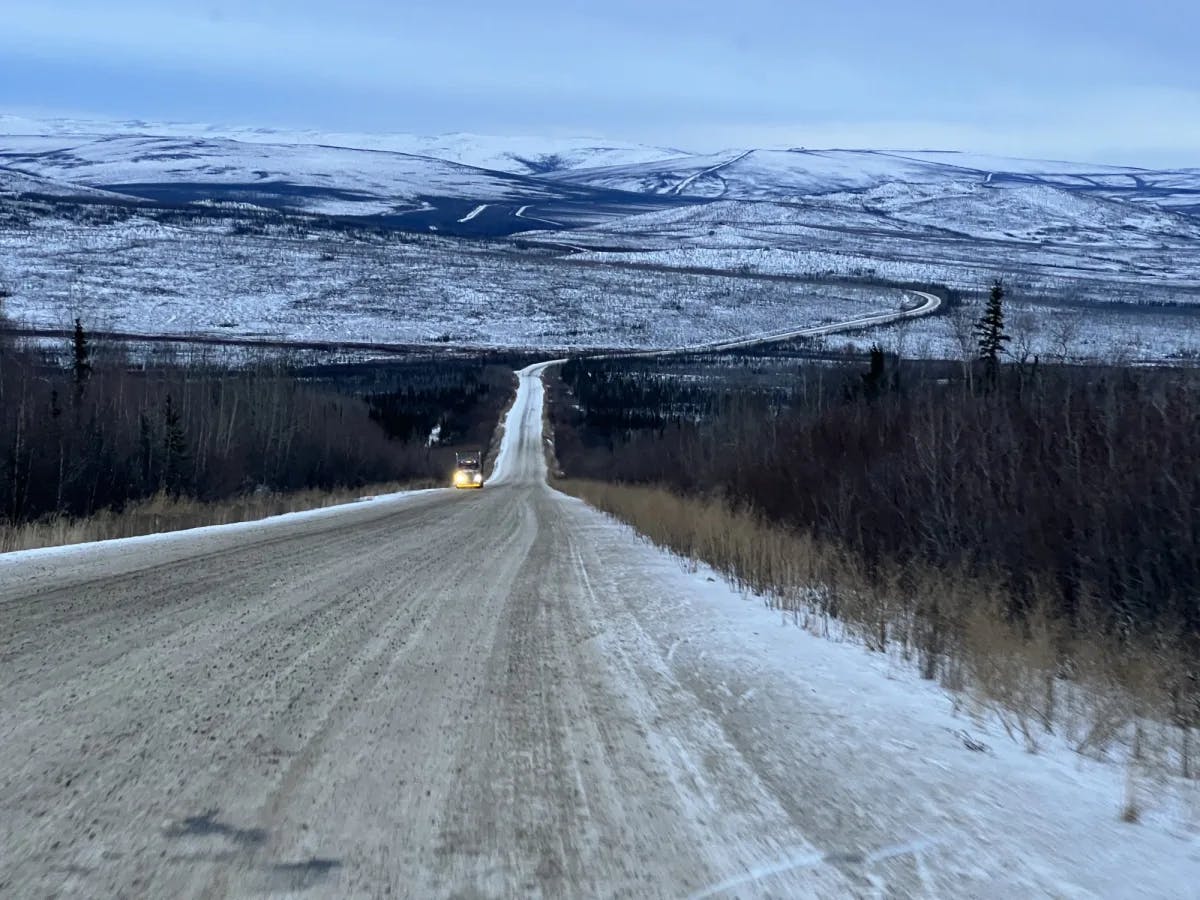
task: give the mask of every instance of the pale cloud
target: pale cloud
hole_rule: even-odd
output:
[[[1200,31],[1200,8],[1174,0],[1142,0],[1135,16],[1118,0],[1008,0],[1001,13],[965,2],[845,0],[837,4],[780,0],[741,0],[736,4],[675,0],[452,2],[357,0],[245,0],[241,1],[43,0],[5,9],[0,37],[0,107],[66,109],[110,115],[368,130],[538,132],[575,131],[703,149],[747,145],[938,147],[1040,156],[1200,166],[1200,68],[1194,64],[1194,35]]]
[[[886,118],[859,120],[817,118],[794,124],[767,124],[748,121],[719,123],[687,131],[688,144],[711,148],[750,145],[769,148],[952,149],[1017,156],[1130,165],[1200,167],[1200,91],[1165,89],[1128,89],[1074,97],[1068,102],[1045,97],[1030,100],[1004,115],[983,115],[979,121],[956,121],[945,119]]]

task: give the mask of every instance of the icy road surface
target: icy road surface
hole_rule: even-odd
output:
[[[546,487],[541,434],[541,384],[537,368],[524,371],[494,483],[481,492],[429,491],[241,528],[0,557],[0,897],[876,897],[1185,897],[1200,883],[1197,832],[1182,817],[1136,827],[1119,823],[1120,775],[997,743],[992,754],[965,749],[943,696],[858,648],[819,640],[642,543],[625,528]]]

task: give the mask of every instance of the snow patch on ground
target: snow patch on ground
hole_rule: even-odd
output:
[[[1190,898],[1200,882],[1200,783],[1140,784],[1140,798],[1147,808],[1140,825],[1120,821],[1127,774],[1120,766],[1087,759],[1049,738],[1036,756],[1013,744],[996,721],[959,714],[945,691],[919,678],[913,666],[895,657],[809,634],[793,619],[735,591],[710,567],[680,560],[650,545],[628,527],[565,496],[595,552],[632,589],[628,600],[678,678],[686,683],[689,670],[726,673],[710,700],[746,722],[747,733],[731,737],[777,758],[781,767],[819,784],[818,797],[838,790],[844,808],[828,812],[831,841],[846,827],[856,846],[823,846],[819,834],[812,837],[819,850],[730,877],[697,897],[740,888],[756,893],[772,890],[772,874],[850,859],[879,867],[875,888],[886,893],[889,866],[906,866],[940,875],[960,873],[963,884],[991,886],[986,896]],[[948,896],[930,881],[923,896]]]
[[[90,330],[153,334],[206,334],[294,340],[456,344],[461,346],[654,348],[690,345],[793,326],[818,325],[896,308],[897,292],[889,289],[744,281],[726,277],[580,265],[570,258],[499,252],[495,246],[397,235],[381,238],[293,228],[249,234],[219,218],[208,220],[199,212],[186,226],[162,223],[137,215],[107,224],[87,224],[47,215],[0,231],[4,285],[12,291],[3,311],[14,323],[35,327],[62,327],[80,316]]]
[[[0,575],[7,568],[22,565],[25,572],[33,571],[38,564],[51,565],[66,562],[81,562],[90,557],[118,555],[132,548],[150,545],[165,545],[185,548],[203,539],[220,538],[246,533],[261,534],[265,531],[294,524],[338,516],[367,507],[396,508],[419,496],[432,494],[444,489],[428,489],[362,497],[352,501],[309,510],[301,510],[253,520],[77,544],[0,553]]]

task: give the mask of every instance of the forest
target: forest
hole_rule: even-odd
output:
[[[263,356],[222,363],[170,360],[148,361],[124,347],[97,346],[77,320],[74,335],[59,342],[26,342],[0,336],[0,521],[11,527],[52,517],[82,518],[162,494],[210,502],[252,494],[358,487],[387,482],[440,483],[448,476],[455,446],[487,446],[514,388],[511,364],[497,357],[442,354],[343,366],[306,367],[281,356]]]
[[[844,549],[870,574],[921,564],[993,578],[1003,585],[1007,614],[1018,618],[1037,603],[1070,629],[1102,629],[1111,633],[1165,633],[1194,640],[1200,631],[1200,389],[1200,370],[1093,366],[1003,365],[994,369],[900,360],[875,347],[868,362],[846,364],[745,358],[570,361],[550,387],[557,462],[564,477],[666,487],[681,495],[719,498],[729,506]]]

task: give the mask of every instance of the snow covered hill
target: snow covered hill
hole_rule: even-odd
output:
[[[592,139],[337,134],[210,126],[40,121],[0,115],[0,226],[0,244],[15,256],[6,278],[28,281],[9,305],[36,323],[62,319],[70,285],[47,279],[46,233],[54,234],[57,259],[104,244],[127,247],[127,219],[149,222],[162,265],[125,257],[121,307],[108,313],[144,331],[145,284],[168,290],[170,263],[185,245],[199,260],[214,232],[263,234],[262,222],[239,225],[228,216],[288,216],[287,233],[316,229],[353,231],[364,225],[437,236],[515,238],[510,244],[491,243],[481,252],[507,254],[475,272],[451,264],[459,249],[433,254],[422,309],[403,336],[448,335],[462,343],[487,343],[496,325],[496,297],[518,289],[524,306],[512,319],[528,325],[545,306],[558,304],[571,322],[586,305],[596,333],[548,324],[528,340],[653,346],[657,340],[640,317],[617,315],[637,287],[648,303],[676,302],[676,289],[725,316],[717,291],[684,285],[688,273],[712,282],[732,278],[936,282],[972,291],[1002,276],[1023,296],[1082,302],[1119,301],[1139,307],[1200,308],[1200,169],[1157,170],[931,151],[735,149],[712,155]],[[327,293],[297,301],[293,285],[276,297],[282,309],[266,314],[270,264],[253,282],[227,287],[233,308],[170,311],[177,329],[243,327],[300,334],[288,303],[303,302],[306,339],[379,307],[375,282],[357,294],[353,279],[330,279]],[[314,267],[322,273],[338,257],[337,238],[321,249]],[[570,265],[544,272],[539,261],[573,253]],[[442,290],[470,294],[475,300],[448,302]],[[398,276],[385,291],[413,295]],[[98,281],[93,293],[107,296],[111,279]],[[139,208],[97,213],[104,203]],[[372,312],[363,333],[381,328]],[[449,322],[434,312],[455,309]],[[722,336],[725,324],[704,326]],[[329,317],[336,302],[345,314]]]
[[[617,189],[709,198],[756,200],[796,200],[810,195],[872,187],[881,183],[897,181],[914,184],[949,180],[957,175],[938,165],[889,157],[868,151],[756,150],[727,152],[708,156],[691,156],[651,163],[563,173],[559,178],[568,182]]]
[[[586,251],[580,261],[687,271],[725,272],[743,276],[786,276],[804,278],[870,279],[943,284],[973,292],[1000,276],[1024,296],[1124,302],[1137,305],[1200,306],[1200,222],[1194,217],[1040,183],[960,181],[922,184],[886,183],[871,188],[808,196],[789,202],[725,199],[617,219],[570,232],[571,244]],[[1200,336],[1200,325],[1190,324],[1191,331]]]
[[[129,195],[88,187],[79,184],[54,179],[31,173],[16,170],[0,165],[0,198],[22,195],[34,195],[51,198],[70,198],[101,201],[120,202],[130,202],[137,199]]]
[[[821,199],[872,208],[901,221],[955,230],[961,225],[966,234],[999,240],[1059,241],[1091,245],[1116,243],[1151,247],[1179,238],[1200,240],[1200,221],[1147,204],[1120,202],[1099,192],[1079,191],[1038,180],[1028,182],[1008,179],[969,183],[955,182],[953,190],[906,191],[895,185],[884,185],[854,196],[830,196]]]
[[[710,155],[592,138],[495,137],[461,133],[429,137],[401,134],[362,134],[128,121],[113,123],[32,119],[0,115],[0,165],[19,174],[162,200],[244,200],[296,211],[353,216],[393,216],[425,209],[429,198],[455,198],[475,210],[477,204],[507,202],[523,206],[566,201],[571,210],[541,208],[523,217],[558,227],[586,225],[648,210],[635,199],[697,203],[719,199],[795,203],[837,197],[851,217],[861,204],[941,201],[941,208],[928,207],[952,231],[961,212],[971,224],[980,200],[1017,196],[982,193],[980,189],[1004,186],[1039,187],[1097,200],[1135,203],[1147,208],[1200,216],[1200,169],[1156,170],[932,151],[736,149]],[[1099,223],[1085,217],[1100,207],[1060,202],[1062,194],[1046,191],[1056,226],[1108,229],[1112,215],[1102,214]],[[490,233],[509,233],[530,226],[484,219]],[[580,214],[579,205],[609,208],[598,218]],[[466,213],[454,207],[449,222],[459,222]],[[1062,223],[1069,210],[1086,218]],[[417,218],[413,229],[424,230],[429,223]]]
[[[443,160],[398,153],[309,145],[249,144],[222,138],[192,138],[109,136],[7,136],[0,143],[0,164],[13,174],[172,202],[209,199],[238,199],[305,212],[360,216],[398,214],[421,208],[420,198],[443,196],[483,201],[544,201],[576,195],[581,191],[526,177],[474,168]]]
[[[778,244],[812,229],[891,234],[944,239],[951,237],[1024,244],[1076,244],[1094,250],[1103,247],[1158,249],[1175,245],[1200,245],[1200,222],[1191,217],[1136,204],[1123,203],[1042,184],[955,182],[932,184],[887,183],[861,191],[848,191],[798,198],[792,202],[725,199],[629,217],[574,233],[573,238],[584,244],[598,236],[601,241],[639,244],[690,241],[709,246]]]
[[[876,189],[886,185],[1041,184],[1111,200],[1130,201],[1200,216],[1200,168],[1163,170],[1045,160],[1033,160],[948,151],[828,149],[736,149],[710,154],[590,137],[515,137],[458,133],[434,136],[393,133],[376,134],[133,121],[101,122],[61,119],[36,119],[0,114],[0,152],[38,139],[44,148],[66,150],[83,141],[104,141],[115,154],[112,163],[122,163],[122,146],[169,137],[194,143],[180,152],[193,155],[204,181],[212,182],[212,168],[254,167],[301,184],[306,175],[337,175],[338,188],[368,192],[381,201],[458,190],[465,199],[494,200],[510,192],[481,189],[478,176],[443,169],[427,174],[411,161],[397,173],[381,162],[355,163],[350,151],[376,151],[388,156],[420,157],[503,175],[531,176],[557,185],[699,199],[794,201],[812,196]],[[185,155],[179,166],[160,173],[178,181],[188,175]],[[211,156],[233,154],[233,163],[212,163]],[[138,177],[154,176],[152,169],[142,166]]]
[[[874,189],[885,185],[1042,184],[1114,200],[1129,201],[1200,215],[1200,168],[1163,171],[1085,164],[1001,158],[951,152],[910,152],[859,150],[736,150],[709,156],[686,156],[666,160],[557,173],[554,178],[579,185],[715,199],[768,200],[791,202],[817,195]]]
[[[645,163],[688,155],[685,151],[593,137],[498,136],[463,133],[426,136],[403,133],[359,133],[174,123],[158,123],[133,120],[106,122],[60,119],[43,120],[0,114],[0,136],[44,135],[57,136],[188,137],[204,139],[225,139],[252,144],[287,145],[310,145],[391,152],[430,157],[473,167],[514,174],[537,175],[559,171]]]
[[[685,155],[683,151],[591,138],[500,137],[462,133],[433,136],[398,134],[372,135],[368,134],[303,132],[288,134],[273,132],[254,133],[233,128],[224,135],[245,142],[296,143],[311,143],[405,153],[432,157],[475,167],[514,174],[533,175],[617,165],[642,164]]]

